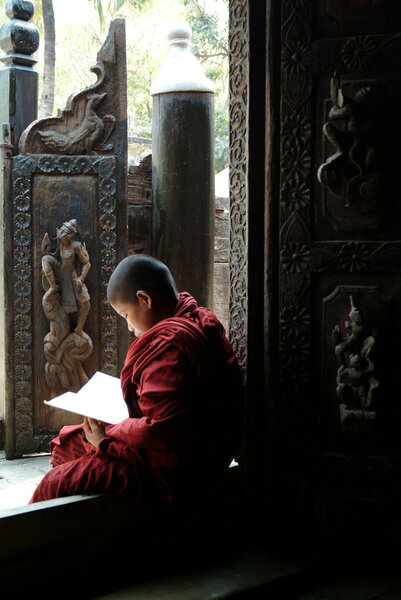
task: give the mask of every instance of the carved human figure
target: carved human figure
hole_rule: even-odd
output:
[[[338,368],[337,379],[337,395],[341,403],[352,409],[370,409],[372,404],[374,390],[378,387],[379,383],[373,375],[374,365],[372,361],[369,357],[371,347],[363,354],[349,354],[349,367],[342,365]]]
[[[61,305],[67,314],[78,312],[77,323],[74,331],[82,336],[85,321],[90,309],[90,297],[86,286],[84,282],[91,266],[85,243],[71,240],[77,231],[77,221],[73,219],[62,224],[60,228],[56,230],[57,236],[57,249],[55,254],[59,253],[61,260],[61,264],[53,254],[48,254],[42,257],[42,266],[43,272],[49,284],[52,294],[61,288]],[[41,245],[44,249],[49,240],[47,232]],[[81,266],[79,275],[76,260],[77,258]],[[60,284],[57,285],[57,278]]]
[[[57,247],[54,253],[49,252],[50,248],[49,237],[46,232],[42,242],[42,251],[47,253],[42,257],[43,286],[46,291],[42,300],[44,311],[50,322],[50,332],[44,337],[44,345],[47,362],[45,369],[46,379],[49,386],[55,394],[61,389],[77,390],[88,379],[81,363],[90,356],[93,346],[91,339],[83,330],[86,319],[90,309],[90,297],[84,281],[91,267],[88,253],[85,244],[71,239],[77,232],[77,221],[73,219],[63,223],[61,227],[56,230],[57,238]]]
[[[333,105],[328,116],[328,122],[324,124],[323,131],[326,137],[333,145],[336,151],[318,170],[318,179],[335,197],[343,199],[346,207],[351,206],[361,213],[368,213],[378,208],[379,192],[379,187],[383,173],[384,164],[383,153],[383,137],[386,133],[383,123],[383,117],[386,113],[386,92],[378,83],[362,87],[351,97],[344,95],[337,74],[333,75],[331,82],[331,98]]]
[[[347,365],[345,352],[348,351],[357,350],[363,343],[363,339],[365,331],[363,323],[361,311],[354,305],[352,296],[350,296],[350,300],[351,308],[349,314],[350,321],[345,322],[346,327],[350,330],[350,334],[343,339],[338,325],[334,327],[332,336],[333,342],[335,345],[335,353],[337,358],[342,365]]]
[[[361,311],[354,305],[352,296],[350,296],[351,309],[349,315],[350,321],[345,324],[350,330],[350,334],[342,338],[338,324],[334,327],[332,336],[335,354],[340,364],[336,379],[337,386],[336,391],[340,404],[341,421],[354,419],[361,420],[371,420],[375,418],[376,414],[374,407],[375,392],[380,384],[374,375],[375,366],[371,356],[376,340],[373,334],[367,335],[366,327],[364,323]]]

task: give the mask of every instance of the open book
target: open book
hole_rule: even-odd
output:
[[[92,377],[78,392],[67,392],[53,399],[43,401],[47,405],[69,411],[84,416],[90,417],[108,424],[115,424],[119,423],[128,417],[128,410],[123,397],[121,388],[120,379],[98,371]]]

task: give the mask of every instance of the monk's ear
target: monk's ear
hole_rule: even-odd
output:
[[[148,309],[152,309],[152,300],[151,296],[145,291],[143,290],[139,290],[136,292],[136,296],[138,300],[138,301],[146,304]]]

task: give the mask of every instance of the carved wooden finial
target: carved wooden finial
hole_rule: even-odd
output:
[[[10,21],[5,23],[0,29],[0,46],[6,54],[0,59],[5,65],[10,64],[21,65],[31,67],[38,61],[31,56],[39,48],[39,32],[36,26],[29,22],[34,13],[34,3],[30,0],[7,0],[5,7],[5,11]]]
[[[151,87],[150,91],[151,95],[173,92],[192,91],[209,92],[214,93],[214,84],[206,75],[201,65],[192,52],[191,47],[192,30],[189,24],[185,23],[180,23],[171,29],[168,34],[169,44],[170,48],[169,53],[161,67],[160,71],[155,82]]]

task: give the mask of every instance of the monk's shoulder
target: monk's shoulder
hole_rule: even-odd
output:
[[[202,354],[206,353],[209,341],[198,324],[186,318],[172,319],[166,319],[160,327],[158,327],[148,345],[148,351],[155,357],[160,354],[169,353],[174,351],[187,357],[191,360],[200,360]]]

